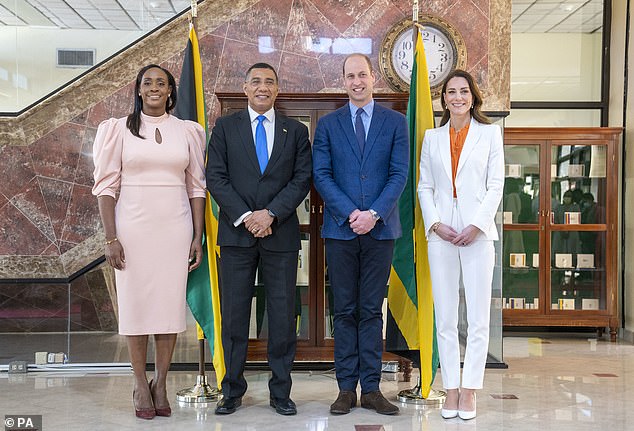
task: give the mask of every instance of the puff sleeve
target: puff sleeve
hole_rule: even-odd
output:
[[[201,125],[192,121],[185,121],[185,137],[187,141],[189,152],[189,163],[185,173],[185,181],[187,193],[189,198],[206,198],[205,161],[206,133]]]
[[[95,183],[92,189],[92,194],[96,196],[110,196],[116,199],[120,188],[121,178],[123,138],[123,134],[125,130],[125,120],[112,118],[102,122],[99,126],[96,135],[93,147],[93,159],[95,167],[93,174]]]

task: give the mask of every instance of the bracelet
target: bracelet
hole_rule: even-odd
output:
[[[105,245],[109,245],[113,243],[118,241],[118,238],[116,237],[110,240],[106,240],[105,242]]]
[[[432,226],[430,230],[435,233],[441,223],[438,221],[439,222],[435,222]]]

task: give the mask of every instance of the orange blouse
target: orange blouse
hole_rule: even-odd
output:
[[[455,199],[457,196],[456,191],[455,180],[460,157],[461,152],[463,148],[469,128],[469,123],[464,127],[456,132],[454,128],[450,126],[450,142],[452,173],[452,177],[453,195]]]

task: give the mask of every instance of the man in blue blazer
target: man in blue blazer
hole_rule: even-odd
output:
[[[408,172],[409,144],[407,121],[403,115],[375,104],[372,94],[376,78],[369,58],[361,54],[353,54],[344,59],[343,72],[344,85],[349,97],[349,103],[319,120],[315,134],[313,148],[313,175],[315,187],[325,201],[324,220],[321,233],[325,241],[329,278],[334,300],[335,369],[340,393],[330,409],[332,414],[347,414],[357,403],[356,385],[361,384],[361,406],[385,414],[397,414],[399,409],[384,398],[379,388],[381,373],[383,345],[382,334],[382,307],[391,266],[394,240],[402,235],[397,202],[404,188]]]

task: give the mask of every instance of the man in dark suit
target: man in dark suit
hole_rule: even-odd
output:
[[[223,396],[215,410],[215,414],[231,414],[240,406],[247,384],[243,374],[247,353],[251,303],[253,298],[256,269],[260,267],[260,276],[266,290],[268,325],[268,360],[272,375],[269,381],[270,405],[283,415],[296,415],[296,404],[290,399],[291,381],[290,375],[296,348],[295,301],[297,264],[300,245],[300,234],[296,208],[306,196],[310,188],[311,166],[311,153],[308,131],[304,125],[275,111],[273,107],[278,91],[278,77],[273,67],[265,63],[256,63],[248,69],[243,89],[248,99],[248,109],[217,119],[210,139],[207,168],[207,188],[220,207],[218,241],[220,252],[222,336],[226,369],[226,374],[222,382]]]
[[[329,277],[334,299],[335,368],[340,393],[330,410],[334,414],[346,414],[357,404],[357,384],[361,385],[361,406],[385,414],[397,414],[399,409],[384,398],[379,388],[382,364],[382,307],[391,265],[394,240],[402,234],[397,203],[404,188],[408,172],[409,144],[407,123],[403,115],[375,104],[372,95],[375,76],[369,57],[353,53],[344,60],[343,73],[344,85],[349,97],[349,103],[336,111],[321,118],[316,129],[313,148],[313,173],[315,187],[325,201],[324,221],[321,234],[325,241]]]

